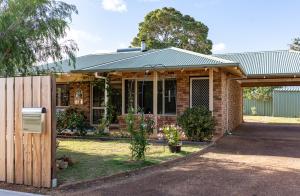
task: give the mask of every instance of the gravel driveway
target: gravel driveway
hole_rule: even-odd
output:
[[[151,171],[126,178],[118,179],[100,184],[72,193],[75,195],[140,195],[144,196],[151,195],[157,196],[162,195],[223,195],[273,195],[300,195],[300,126],[287,126],[247,123],[241,126],[233,135],[225,137],[218,141],[217,144],[209,148],[203,153],[180,162],[172,164],[166,167],[160,167]]]

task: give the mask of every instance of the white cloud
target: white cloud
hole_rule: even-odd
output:
[[[127,6],[124,0],[102,0],[102,7],[106,10],[117,12],[123,12],[127,11]]]
[[[70,28],[67,32],[67,36],[61,41],[70,40],[74,40],[78,46],[79,52],[76,54],[79,55],[79,56],[95,52],[101,45],[103,40],[99,35],[90,33],[86,31],[74,29],[75,28]]]
[[[226,49],[226,47],[225,43],[216,43],[218,44],[214,44],[212,48],[212,52],[218,52],[222,51]]]
[[[84,41],[93,42],[97,42],[102,40],[102,38],[100,36],[93,34],[87,32],[82,30],[78,30],[71,28],[71,29],[67,31],[67,37],[65,38],[70,39],[71,39],[75,41],[76,42]]]

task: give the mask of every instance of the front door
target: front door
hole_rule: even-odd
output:
[[[207,77],[199,77],[195,78],[190,78],[190,107],[203,106],[207,107],[209,110],[209,78]]]

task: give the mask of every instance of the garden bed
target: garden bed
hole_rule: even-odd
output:
[[[131,161],[131,156],[129,146],[129,141],[123,140],[102,141],[98,140],[74,139],[60,139],[60,143],[57,152],[57,157],[60,157],[64,155],[71,157],[75,164],[68,168],[57,172],[59,184],[91,179],[103,176],[107,176],[122,172],[129,171],[163,162],[185,156],[191,153],[196,152],[203,148],[206,145],[204,143],[191,145],[185,144],[182,148],[182,152],[174,154],[170,153],[167,145],[156,143],[152,143],[146,153],[146,161]]]

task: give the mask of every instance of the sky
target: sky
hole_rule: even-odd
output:
[[[78,10],[78,15],[74,15],[68,31],[68,38],[75,40],[79,48],[78,56],[90,54],[116,51],[117,48],[125,48],[129,46],[131,41],[136,35],[138,31],[138,24],[143,21],[145,15],[149,12],[156,9],[164,7],[172,7],[178,10],[185,15],[189,15],[202,22],[209,28],[208,38],[212,40],[213,44],[213,53],[224,53],[275,50],[288,49],[293,38],[300,37],[300,0],[63,0],[66,2],[76,5]]]

